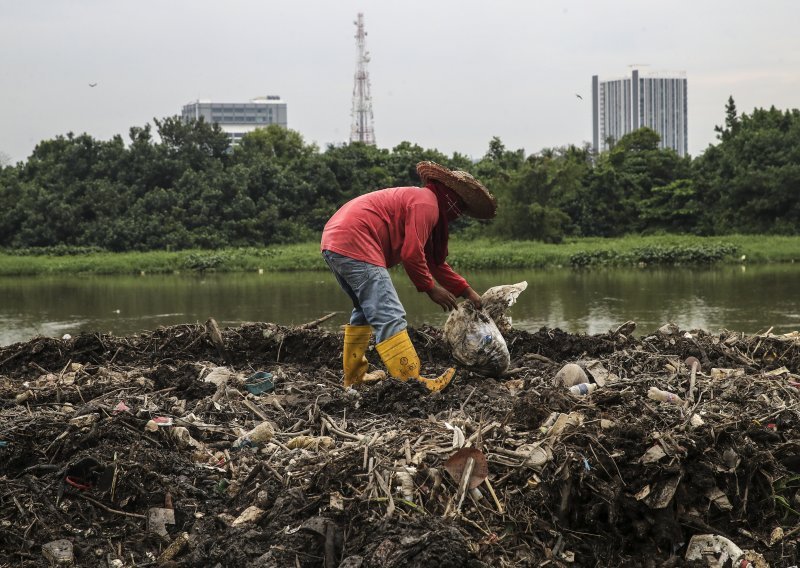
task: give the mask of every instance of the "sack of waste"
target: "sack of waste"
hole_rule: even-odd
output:
[[[492,287],[481,296],[483,306],[480,310],[476,309],[471,302],[463,302],[449,316],[444,326],[444,337],[451,349],[455,359],[465,366],[482,374],[490,376],[500,376],[510,365],[510,357],[507,345],[501,331],[508,331],[511,327],[511,320],[505,313],[508,308],[515,303],[519,294],[527,288],[527,282],[523,281],[517,284]]]

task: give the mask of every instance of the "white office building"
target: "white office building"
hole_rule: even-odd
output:
[[[687,80],[684,73],[643,73],[633,68],[630,77],[602,80],[596,75],[592,77],[593,146],[595,152],[606,151],[624,135],[642,127],[648,127],[661,135],[661,147],[674,149],[680,156],[688,155],[688,127]]]
[[[260,127],[265,127],[272,124],[277,124],[283,127],[287,127],[287,105],[279,96],[273,95],[253,99],[248,102],[230,103],[213,102],[206,100],[198,100],[183,106],[181,116],[184,121],[199,120],[202,116],[207,122],[218,124],[229,136],[233,144],[238,143],[242,136]]]

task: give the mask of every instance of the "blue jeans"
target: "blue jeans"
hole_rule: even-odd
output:
[[[350,325],[369,325],[373,327],[376,335],[376,342],[382,342],[407,328],[404,309],[400,301],[387,269],[379,266],[347,257],[324,249],[321,254],[341,287],[353,302],[353,308],[350,319]]]

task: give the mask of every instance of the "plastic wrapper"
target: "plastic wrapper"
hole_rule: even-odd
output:
[[[507,370],[510,363],[510,357],[507,345],[501,331],[509,331],[512,322],[504,313],[516,300],[519,295],[528,286],[526,281],[517,284],[498,286],[489,289],[482,296],[483,307],[479,310],[467,301],[460,304],[458,308],[451,313],[444,326],[444,336],[456,360],[463,365],[475,371],[488,376],[498,376]]]

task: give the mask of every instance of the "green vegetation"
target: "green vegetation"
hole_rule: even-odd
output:
[[[119,135],[106,142],[72,133],[39,143],[27,161],[0,168],[0,247],[28,255],[64,256],[58,263],[92,271],[122,263],[131,267],[143,261],[135,255],[103,260],[103,255],[69,255],[68,251],[154,252],[154,269],[252,269],[265,261],[258,253],[275,245],[315,241],[330,215],[350,198],[384,187],[419,184],[414,165],[423,159],[470,171],[498,197],[498,217],[490,223],[463,218],[453,224],[453,233],[464,239],[567,243],[561,249],[514,244],[495,249],[482,242],[471,247],[457,263],[501,265],[668,263],[714,262],[746,252],[750,244],[729,234],[800,235],[800,110],[755,109],[750,115],[738,113],[732,98],[728,100],[724,125],[717,127],[718,142],[694,159],[661,148],[658,134],[645,127],[619,139],[611,150],[595,157],[588,147],[549,148],[533,154],[507,149],[498,137],[491,140],[486,154],[476,163],[457,153],[450,156],[405,142],[389,150],[356,143],[319,149],[295,132],[274,125],[249,134],[233,149],[221,129],[201,121],[184,123],[176,116],[155,121],[155,133],[149,125],[131,128],[127,144]],[[726,237],[710,246],[680,239],[675,246],[638,244],[618,249],[588,248],[566,253],[578,238],[689,234]],[[275,253],[269,264],[304,267],[312,262],[303,255]],[[773,255],[771,248],[754,250],[753,256]],[[489,246],[491,259],[476,251]],[[23,265],[9,259],[5,265]]]
[[[695,265],[721,263],[800,262],[800,237],[735,235],[723,237],[665,236],[570,239],[560,244],[545,243],[538,241],[508,241],[497,239],[468,240],[455,238],[451,241],[449,262],[460,270],[538,268],[563,266],[577,268],[607,266]],[[56,249],[44,254],[21,254],[17,251],[0,252],[0,276],[55,274],[120,274],[194,272],[212,271],[222,272],[327,270],[320,256],[318,241],[299,244],[279,245],[263,248],[226,248],[212,251],[202,250],[113,253],[76,249]]]

